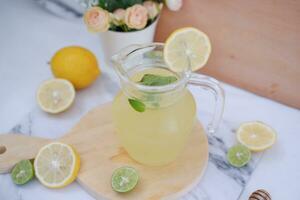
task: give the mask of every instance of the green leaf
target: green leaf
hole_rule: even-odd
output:
[[[146,107],[144,103],[136,99],[128,99],[129,103],[132,107],[132,108],[138,112],[144,112]]]
[[[123,24],[118,26],[114,24],[111,24],[109,30],[119,32],[129,32],[130,30],[126,24]]]
[[[132,6],[136,4],[142,4],[143,2],[143,0],[123,0],[123,4],[124,4],[126,8]]]
[[[170,84],[177,81],[177,77],[173,76],[165,76],[150,74],[145,74],[141,80],[140,83],[144,85],[151,86],[161,86]]]
[[[143,2],[143,0],[99,0],[99,6],[106,10],[110,11],[108,12],[113,12],[115,10],[119,8],[121,8],[125,9],[136,4],[142,4]]]

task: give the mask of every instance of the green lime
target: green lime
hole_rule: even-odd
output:
[[[246,147],[242,145],[235,145],[228,150],[227,155],[227,159],[232,166],[237,167],[241,167],[247,164],[251,158],[251,154],[250,150]]]
[[[18,185],[22,185],[30,181],[34,176],[34,169],[32,163],[29,161],[31,160],[23,160],[19,162],[18,162],[13,169],[11,173],[11,176],[14,183]]]
[[[113,172],[112,179],[112,188],[117,192],[128,192],[132,190],[137,184],[139,179],[138,173],[134,168],[130,167],[122,167],[117,169]]]

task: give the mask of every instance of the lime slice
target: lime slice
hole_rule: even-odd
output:
[[[112,188],[117,192],[122,192],[122,193],[131,191],[137,184],[139,179],[138,173],[137,172],[134,168],[130,167],[122,167],[117,169],[113,172],[112,179]]]
[[[237,167],[242,167],[248,163],[251,158],[251,154],[250,150],[246,147],[242,145],[235,145],[228,150],[227,155],[227,159],[232,166]]]
[[[23,160],[19,162],[18,162],[13,169],[11,173],[11,176],[14,183],[18,185],[22,185],[30,181],[34,176],[34,171],[32,163],[31,164],[30,160]]]
[[[271,127],[261,122],[255,121],[253,122],[246,122],[240,125],[240,126],[237,131],[237,138],[240,143],[247,147],[252,151],[262,151],[268,148],[269,148],[275,143],[276,139],[276,132]]]

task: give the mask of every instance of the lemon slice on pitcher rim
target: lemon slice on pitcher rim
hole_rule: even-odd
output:
[[[61,188],[73,182],[76,178],[79,171],[80,165],[80,160],[79,156],[75,150],[75,149],[68,145],[63,143],[58,142],[54,142],[47,145],[41,148],[36,157],[34,163],[35,174],[39,181],[45,186],[51,188]]]
[[[45,111],[46,112],[54,114],[59,113],[64,111],[70,107],[74,101],[75,97],[75,90],[72,84],[72,83],[67,80],[63,79],[51,79],[42,83],[39,88],[37,92],[37,101],[41,109]]]
[[[262,151],[268,148],[269,148],[275,143],[276,139],[276,133],[272,128],[261,122],[256,121],[254,122],[248,122],[241,124],[237,131],[237,138],[239,142],[253,151]]]
[[[190,68],[193,72],[203,67],[207,62],[211,52],[211,44],[209,39],[207,35],[201,31],[195,28],[191,27],[185,27],[187,28],[182,28],[175,31],[168,37],[165,43],[164,52],[164,59],[166,63],[170,68],[172,70],[178,72],[184,71]]]

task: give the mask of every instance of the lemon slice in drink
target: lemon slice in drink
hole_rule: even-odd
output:
[[[261,122],[247,122],[242,124],[241,124],[237,131],[237,138],[239,142],[253,151],[262,151],[270,147],[275,143],[276,139],[276,133],[272,128]]]
[[[66,186],[74,181],[79,171],[80,165],[80,159],[74,148],[66,144],[55,142],[47,145],[41,148],[36,157],[34,163],[35,174],[38,179],[41,183],[47,187],[52,188],[61,188]]]
[[[170,68],[172,70],[178,72],[185,71],[189,66],[193,72],[203,67],[207,62],[211,52],[211,44],[209,39],[207,35],[201,31],[195,28],[188,27],[186,28],[182,28],[175,31],[168,37],[165,43],[164,52],[164,59],[166,63]]]
[[[71,106],[75,98],[75,90],[72,84],[68,80],[62,79],[52,79],[46,81],[42,83],[37,92],[37,101],[41,109],[49,113],[56,114],[54,113],[59,113],[64,111]]]

